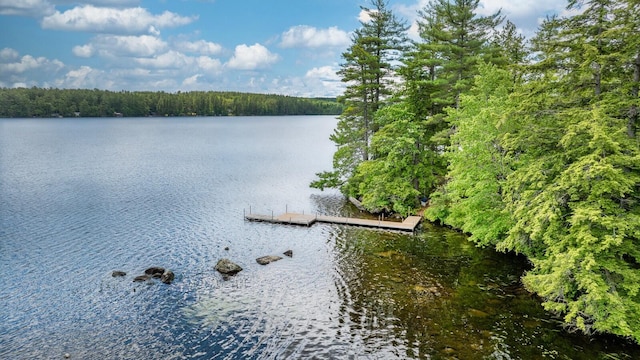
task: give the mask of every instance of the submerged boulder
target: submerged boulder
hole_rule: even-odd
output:
[[[161,267],[151,267],[145,270],[145,274],[150,276],[158,278],[162,276],[162,275],[165,271],[165,269]]]
[[[136,276],[133,280],[135,282],[143,282],[148,280],[151,279],[151,275],[149,275],[145,274],[145,275]]]
[[[231,276],[234,275],[243,270],[240,266],[234,263],[231,260],[224,258],[220,260],[219,260],[215,267],[215,271],[216,270],[222,274]]]
[[[171,284],[175,278],[175,274],[170,270],[165,270],[163,274],[161,276],[161,281],[166,284]]]
[[[272,262],[274,262],[282,259],[283,258],[279,256],[275,256],[270,255],[266,256],[265,256],[257,258],[256,261],[261,265],[266,265]]]
[[[111,277],[122,277],[126,276],[126,272],[117,270],[114,270],[111,275],[113,276]]]

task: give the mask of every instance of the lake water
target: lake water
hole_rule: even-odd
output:
[[[234,117],[228,118],[52,119],[0,119],[0,359],[90,359],[404,359],[408,358],[509,359],[623,359],[640,358],[639,347],[613,337],[588,338],[565,331],[558,320],[542,310],[538,300],[520,287],[519,277],[528,265],[523,258],[475,248],[459,233],[425,223],[415,235],[325,224],[303,227],[244,222],[243,212],[279,213],[291,211],[362,216],[334,192],[320,192],[307,187],[316,172],[330,169],[334,148],[328,138],[336,124],[334,117]],[[177,277],[171,286],[157,281],[135,283],[131,280],[152,265],[173,269]],[[229,258],[245,269],[227,282],[213,268],[220,258]],[[263,267],[255,262],[256,257],[281,254],[290,249],[294,255]],[[112,278],[112,270],[126,271],[127,277]]]

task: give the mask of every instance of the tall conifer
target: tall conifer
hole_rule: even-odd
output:
[[[339,188],[345,193],[352,193],[355,185],[349,183],[358,165],[371,158],[370,148],[372,135],[379,129],[373,119],[375,114],[392,91],[395,72],[394,62],[400,55],[406,45],[406,34],[407,26],[396,17],[383,0],[371,0],[372,8],[362,8],[371,19],[361,22],[361,27],[353,33],[351,46],[342,55],[344,61],[338,73],[347,85],[345,92],[339,100],[344,104],[344,112],[340,115],[337,127],[331,137],[337,148],[333,163],[333,171],[318,173],[318,180],[312,182],[311,187],[323,189],[328,187]]]

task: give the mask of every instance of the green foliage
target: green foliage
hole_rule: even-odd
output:
[[[638,89],[640,82],[640,54],[637,46],[630,48],[627,43],[639,44],[637,29],[639,22],[637,5],[632,1],[595,0],[586,2],[570,1],[569,8],[582,6],[581,11],[571,18],[548,18],[532,42],[536,57],[532,66],[506,66],[507,71],[482,65],[474,88],[460,94],[459,109],[448,109],[448,119],[455,129],[445,157],[450,161],[446,186],[433,195],[428,215],[472,234],[470,239],[480,245],[493,245],[498,249],[526,254],[534,266],[522,279],[527,288],[541,296],[546,309],[562,314],[567,325],[589,334],[603,331],[640,341],[640,144],[637,137]],[[505,56],[518,63],[515,46],[505,46]],[[500,42],[513,37],[506,26]]]
[[[340,115],[337,127],[331,137],[337,148],[333,162],[333,171],[318,173],[318,179],[309,185],[316,188],[338,187],[344,194],[361,197],[355,175],[358,167],[361,163],[371,160],[371,139],[380,128],[374,120],[374,116],[390,93],[393,85],[394,63],[405,47],[407,26],[399,21],[382,0],[372,0],[373,9],[363,8],[370,16],[370,21],[361,23],[361,27],[354,32],[351,45],[346,52],[342,54],[344,61],[338,74],[347,85],[344,95],[339,99],[344,105],[344,112]]]
[[[411,112],[406,102],[402,102],[382,108],[376,115],[376,120],[381,128],[373,137],[371,149],[375,155],[374,159],[364,162],[358,167],[351,183],[356,184],[352,190],[352,194],[362,194],[362,204],[368,209],[375,212],[385,211],[390,212],[396,212],[406,216],[413,212],[417,205],[420,196],[431,192],[438,180],[434,171],[434,166],[443,169],[443,164],[433,164],[440,159],[430,146],[428,128],[430,123],[426,120],[416,119],[415,114]]]
[[[212,116],[255,115],[339,115],[343,107],[332,99],[306,99],[279,95],[251,94],[231,92],[179,92],[174,94],[162,92],[131,92],[127,91],[115,92],[101,90],[20,88],[16,89],[1,88],[0,93],[0,117],[49,117],[54,116],[75,117],[108,117],[120,114],[133,117],[152,116],[193,116],[197,115]]]
[[[533,44],[539,52],[539,61],[531,70],[530,80],[514,95],[519,101],[513,105],[513,113],[519,115],[513,122],[513,131],[504,135],[504,143],[514,161],[514,168],[505,185],[504,200],[508,211],[513,215],[514,225],[498,248],[518,251],[528,255],[534,268],[524,276],[523,281],[528,288],[542,296],[546,309],[563,314],[566,323],[586,333],[605,332],[640,340],[640,283],[640,146],[634,131],[629,131],[638,94],[632,90],[638,85],[632,70],[639,50],[626,48],[618,39],[630,37],[626,31],[636,26],[638,20],[629,18],[620,9],[632,10],[635,5],[626,1],[592,1],[582,3],[584,11],[572,18],[548,19]]]
[[[405,215],[414,211],[419,196],[431,194],[427,216],[465,231],[478,246],[493,246],[498,250],[525,254],[533,266],[522,279],[527,288],[541,296],[546,309],[563,315],[566,324],[587,334],[606,332],[640,341],[640,142],[637,133],[640,104],[640,8],[636,0],[569,0],[574,16],[546,19],[531,42],[532,55],[528,56],[528,45],[509,21],[500,32],[494,30],[501,16],[476,17],[477,0],[433,0],[420,14],[421,41],[405,52],[398,73],[404,81],[388,104],[370,102],[378,86],[372,52],[357,52],[376,42],[370,37],[351,50],[350,70],[360,69],[348,79],[358,85],[349,89],[345,96],[346,109],[333,139],[338,145],[333,172],[321,174],[321,182],[339,186],[345,194],[361,198],[364,206],[373,211],[393,211]]]
[[[490,65],[482,65],[479,70],[480,74],[476,79],[474,90],[467,95],[462,95],[459,109],[448,108],[449,120],[457,130],[451,137],[451,143],[445,156],[449,161],[448,183],[434,195],[432,202],[433,207],[428,210],[427,217],[433,220],[439,220],[471,234],[470,240],[482,246],[497,244],[512,225],[510,215],[505,211],[502,199],[502,188],[506,178],[511,170],[506,153],[500,142],[500,136],[505,130],[505,122],[509,106],[509,93],[513,86],[510,73]]]
[[[419,14],[420,35],[423,42],[419,45],[420,49],[417,55],[434,65],[435,75],[431,80],[437,86],[431,97],[439,108],[459,105],[459,96],[472,86],[474,77],[477,73],[477,64],[482,60],[489,62],[493,61],[494,49],[491,45],[490,37],[494,30],[503,20],[499,12],[488,16],[479,16],[476,11],[479,6],[479,0],[433,0]]]
[[[567,124],[566,133],[559,142],[560,150],[555,154],[523,166],[510,181],[521,190],[515,193],[509,206],[518,222],[509,235],[506,243],[515,243],[526,237],[529,245],[523,248],[535,266],[523,279],[526,286],[543,297],[547,309],[565,314],[565,321],[587,333],[608,332],[640,339],[640,323],[637,316],[640,312],[639,282],[640,250],[638,243],[640,232],[640,207],[638,203],[638,188],[640,184],[640,152],[637,145],[626,136],[625,121],[609,117],[599,107],[592,110],[569,110],[560,114],[560,121]],[[537,172],[545,168],[547,173],[530,180],[529,189],[523,185],[522,177]]]

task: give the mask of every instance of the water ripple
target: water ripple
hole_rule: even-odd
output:
[[[321,224],[306,228],[244,222],[242,208],[279,213],[286,209],[348,216],[358,212],[336,192],[321,193],[307,188],[315,173],[330,168],[334,146],[328,139],[336,119],[320,118],[135,119],[37,120],[0,121],[0,352],[1,359],[59,359],[67,352],[75,359],[234,359],[331,358],[390,359],[473,356],[478,354],[517,358],[530,348],[554,351],[568,346],[559,339],[556,324],[530,320],[546,316],[527,295],[491,291],[478,295],[484,289],[494,289],[493,279],[475,275],[476,267],[495,270],[497,264],[506,264],[503,274],[514,270],[507,260],[473,255],[458,234],[426,230],[420,237]],[[170,286],[155,280],[137,283],[133,279],[151,265],[171,268],[177,276]],[[245,269],[227,282],[213,268],[219,258],[230,258]],[[290,249],[294,255],[265,266],[256,263],[256,257],[281,254]],[[524,320],[518,312],[490,311],[491,307],[506,309],[512,307],[536,315]],[[468,299],[483,299],[484,308],[471,311]],[[111,277],[113,269],[127,272],[126,277]],[[586,345],[581,345],[585,356],[597,354]],[[525,351],[514,342],[527,344]]]

